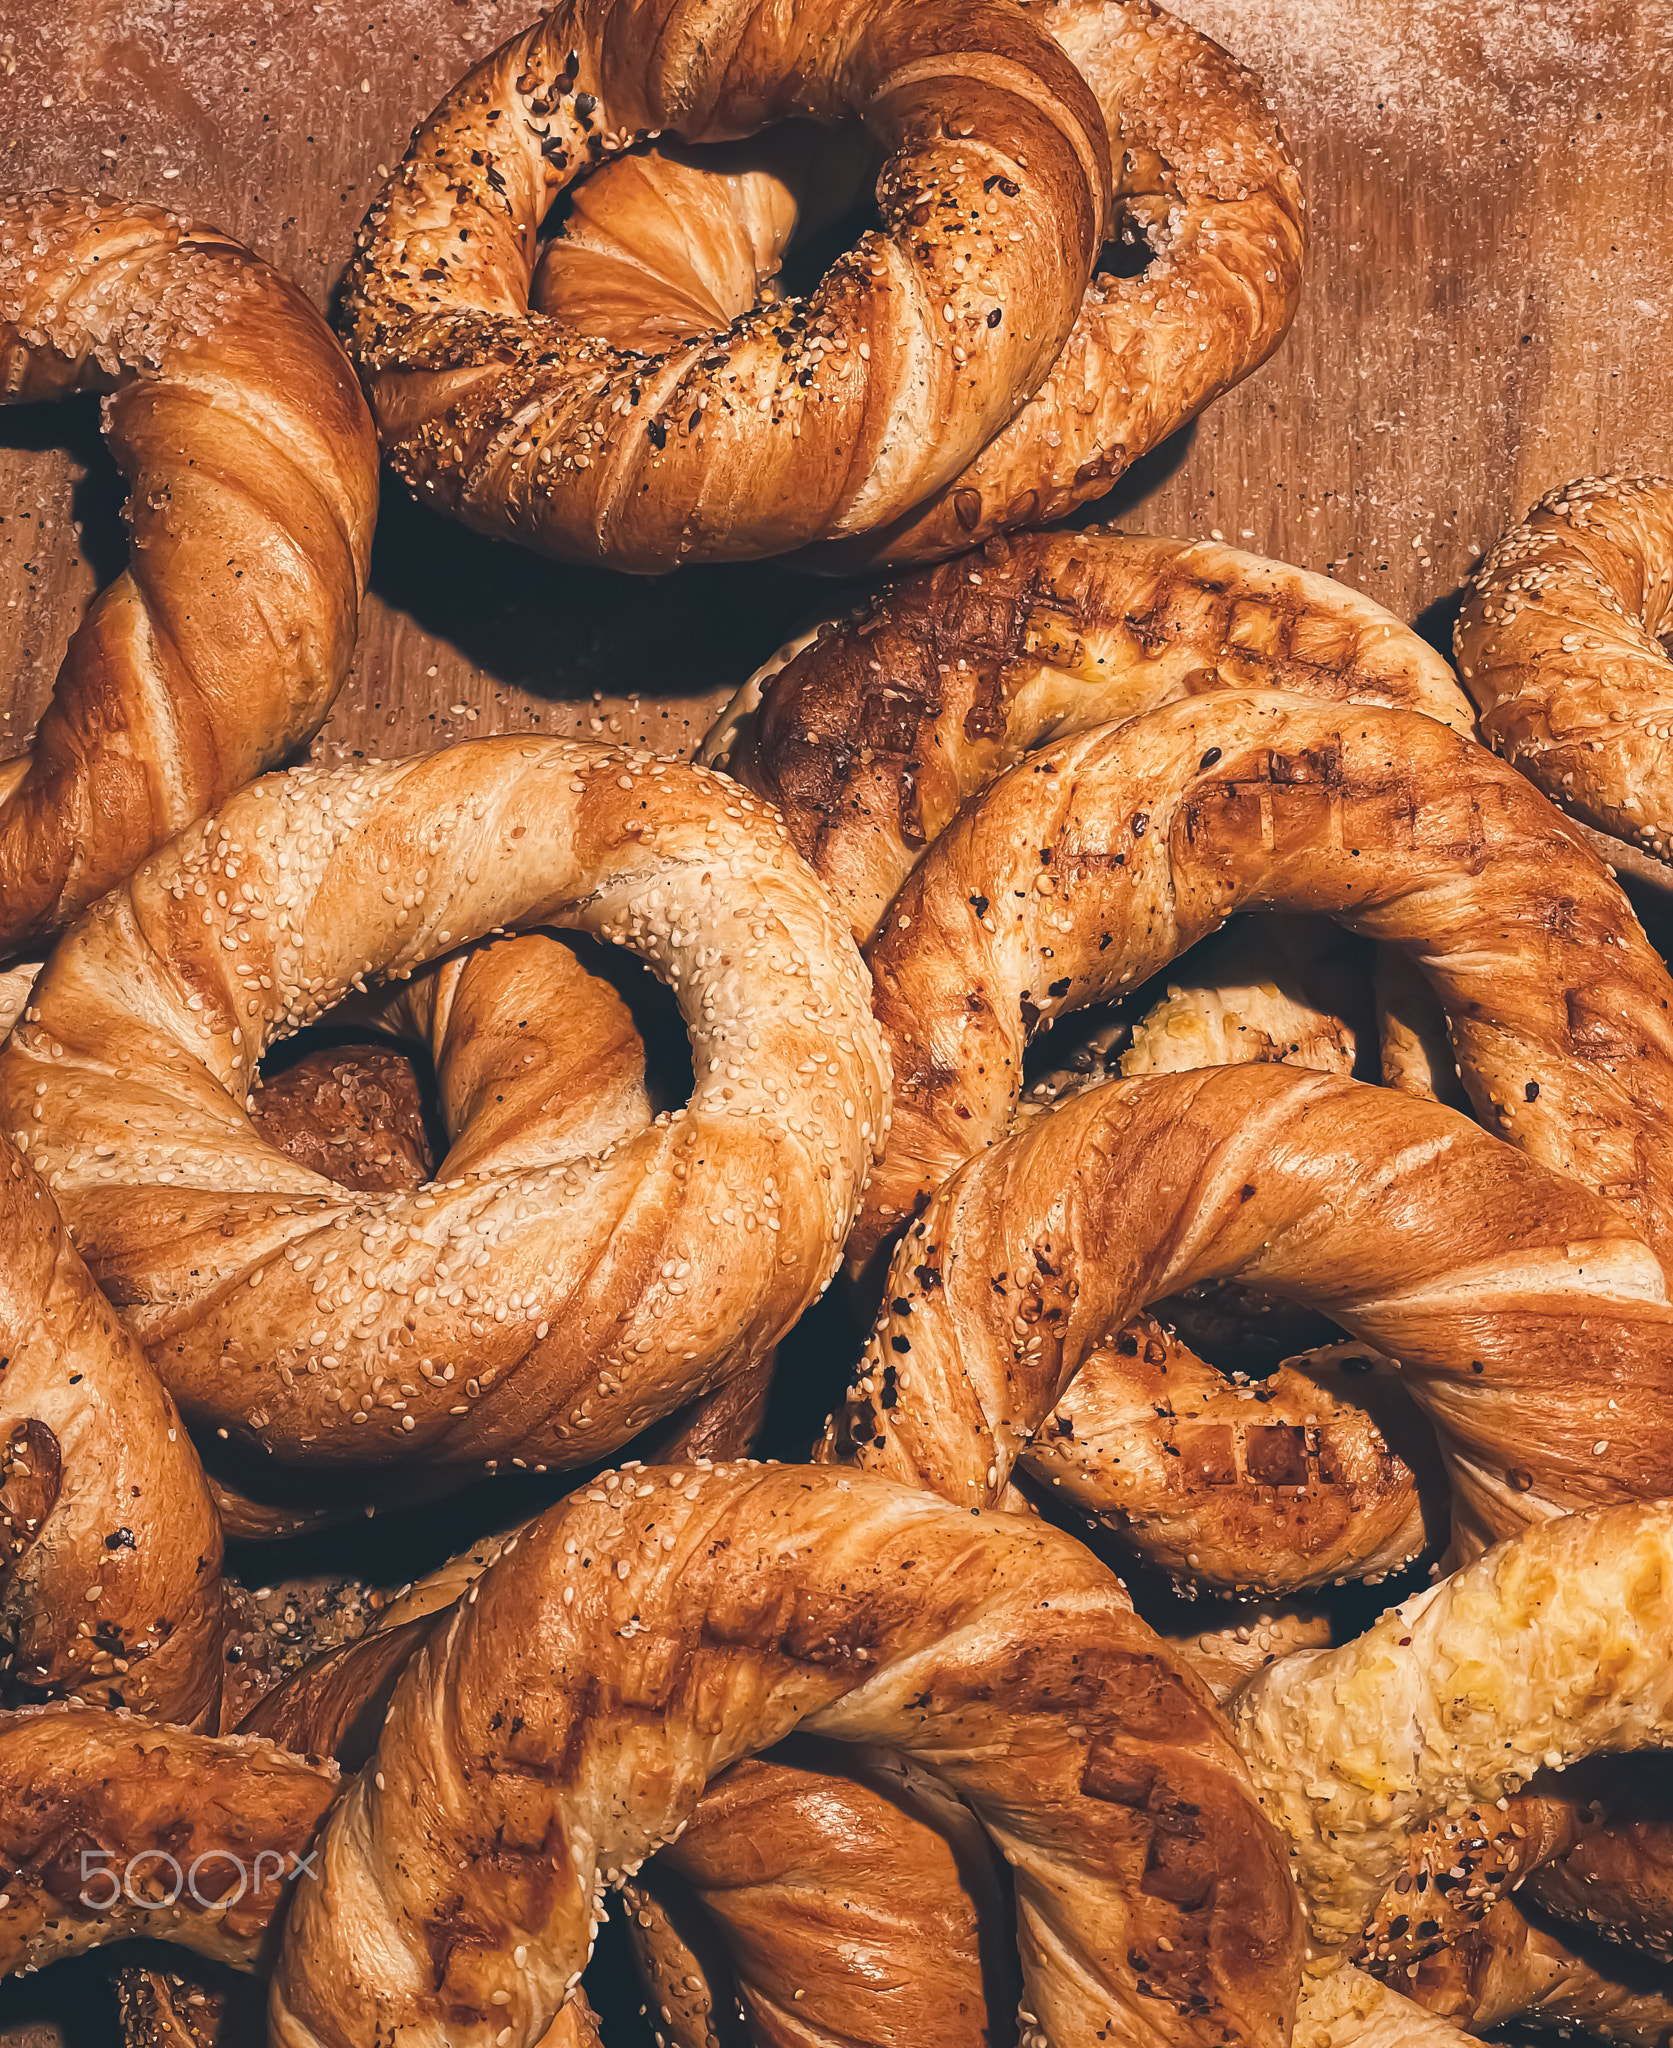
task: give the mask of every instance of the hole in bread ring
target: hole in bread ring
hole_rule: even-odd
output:
[[[0,1067],[0,1113],[58,1192],[96,1271],[194,1423],[286,1463],[573,1464],[590,1458],[758,1359],[830,1278],[886,1118],[886,1073],[858,954],[774,818],[710,772],[611,749],[504,738],[401,764],[297,771],[259,781],[161,853],[63,940]],[[689,1104],[586,1152],[571,1123],[484,1081],[472,1044],[497,1033],[500,1076],[515,1073],[531,992],[526,949],[503,947],[414,987],[410,1000],[430,1029],[444,1010],[465,1020],[451,1158],[422,1190],[357,1193],[322,1180],[261,1141],[241,1106],[265,1046],[377,977],[410,975],[493,931],[521,924],[586,930],[645,959],[673,990],[690,1035],[696,1083]],[[446,1021],[438,1042],[444,1097],[452,1085]],[[495,983],[475,1009],[472,979]]]
[[[1111,175],[1108,136],[1094,96],[1061,48],[1024,13],[983,0],[930,0],[830,17],[698,4],[584,6],[571,0],[478,65],[425,123],[369,216],[345,290],[343,321],[392,465],[434,506],[547,553],[649,571],[692,559],[766,555],[894,519],[954,478],[1041,384],[1068,336],[1106,233]],[[887,157],[877,186],[883,232],[865,236],[803,304],[766,308],[657,356],[612,348],[528,307],[538,227],[560,192],[652,131],[694,142],[731,139],[792,117],[862,122]]]

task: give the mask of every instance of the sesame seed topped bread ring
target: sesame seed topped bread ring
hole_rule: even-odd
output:
[[[1545,1165],[1607,1195],[1663,1259],[1673,1258],[1673,984],[1608,870],[1537,791],[1485,749],[1426,716],[1374,707],[1319,706],[1275,691],[1181,701],[1041,750],[996,782],[941,835],[903,887],[870,950],[875,1008],[891,1045],[895,1080],[893,1129],[848,1250],[857,1271],[959,1162],[1003,1133],[1019,1095],[1023,1049],[1037,1024],[1138,984],[1239,908],[1328,913],[1356,932],[1407,951],[1444,1002],[1463,1084],[1483,1123]]]
[[[1454,630],[1454,648],[1461,676],[1480,710],[1482,734],[1558,803],[1613,841],[1606,855],[1627,871],[1673,891],[1673,653],[1673,478],[1611,476],[1577,481],[1552,491],[1495,544],[1474,579]]]
[[[1096,97],[1035,16],[996,0],[798,0],[567,0],[477,66],[427,119],[368,217],[344,294],[343,323],[391,463],[429,502],[472,525],[561,557],[653,571],[690,559],[762,556],[889,523],[955,478],[1042,384],[1076,320],[1110,217],[1110,145]],[[654,131],[691,143],[732,140],[789,118],[862,123],[886,154],[877,187],[882,226],[840,259],[807,302],[767,307],[658,355],[618,347],[528,308],[539,226],[555,199],[589,170]]]
[[[1536,1164],[1456,1112],[1366,1084],[1271,1064],[1107,1083],[1063,1104],[972,1159],[933,1195],[895,1249],[885,1301],[850,1395],[828,1429],[824,1453],[985,1508],[1001,1501],[1016,1460],[1052,1411],[1074,1418],[1076,1371],[1142,1307],[1204,1279],[1233,1278],[1314,1307],[1402,1365],[1405,1382],[1435,1428],[1453,1487],[1453,1542],[1468,1553],[1532,1521],[1613,1502],[1673,1495],[1673,1319],[1660,1266],[1614,1205]],[[1207,1540],[1229,1541],[1259,1506],[1258,1474],[1236,1469],[1232,1426],[1224,1414],[1169,1425],[1191,1476],[1176,1509],[1201,1515]],[[1312,1520],[1274,1527],[1284,1485],[1314,1483],[1304,1426],[1288,1425],[1290,1477],[1281,1468],[1283,1436],[1261,1462],[1272,1490],[1267,1539],[1305,1561]],[[1119,1373],[1122,1357],[1104,1349],[1103,1372]],[[1129,1359],[1136,1390],[1146,1361]]]
[[[994,541],[979,554],[903,580],[849,619],[830,623],[782,651],[742,687],[705,738],[698,757],[724,769],[783,812],[794,842],[850,914],[857,938],[868,940],[918,859],[969,798],[1034,748],[1181,698],[1227,689],[1280,688],[1333,704],[1368,701],[1422,712],[1469,734],[1473,715],[1447,664],[1403,623],[1356,591],[1320,576],[1215,544],[1089,530]]]
[[[1094,275],[1070,337],[1044,385],[962,473],[892,525],[812,555],[819,567],[922,560],[956,552],[1000,529],[1044,524],[1107,490],[1125,469],[1266,359],[1288,328],[1299,295],[1304,209],[1296,172],[1258,81],[1211,41],[1145,0],[1054,0],[1036,13],[1096,93],[1118,159],[1116,236],[1150,253],[1142,276]],[[653,353],[751,312],[760,299],[783,297],[776,277],[792,238],[844,213],[869,165],[848,134],[783,129],[739,150],[699,152],[661,146],[605,165],[577,190],[574,212],[541,254],[531,302],[581,331]]]
[[[754,1363],[821,1290],[835,1266],[887,1116],[887,1071],[858,953],[775,819],[724,778],[637,752],[509,737],[469,743],[414,761],[292,771],[258,781],[148,863],[60,942],[0,1063],[0,1114],[57,1193],[95,1270],[191,1419],[282,1463],[441,1466],[582,1462]],[[646,959],[673,990],[691,1035],[696,1086],[688,1106],[600,1142],[557,1103],[546,1117],[524,1050],[563,1032],[563,1014],[538,1000],[551,978],[516,947],[489,951],[498,1015],[462,974],[450,996],[432,980],[422,1001],[448,1005],[436,1059],[453,1146],[434,1183],[416,1190],[351,1191],[284,1157],[254,1131],[243,1106],[263,1050],[372,978],[402,975],[512,925],[587,930]]]
[[[128,482],[129,568],[100,595],[70,640],[30,753],[0,766],[0,956],[69,920],[171,835],[311,736],[324,719],[351,662],[377,503],[378,451],[366,405],[331,330],[300,292],[234,240],[157,207],[59,191],[38,199],[0,198],[0,402],[34,402],[78,391],[104,393],[105,442]]]
[[[398,1684],[376,1756],[333,1811],[322,1841],[319,1879],[294,1895],[269,2010],[274,2048],[366,2048],[395,2039],[414,2048],[526,2048],[579,1982],[604,1898],[685,1825],[711,1776],[801,1727],[846,1743],[886,1743],[968,1801],[1012,1867],[1030,2043],[1141,2039],[1187,2048],[1277,2048],[1288,2039],[1300,1974],[1296,1891],[1208,1694],[1133,1613],[1117,1580],[1073,1540],[1025,1517],[977,1515],[889,1481],[814,1467],[627,1468],[607,1476],[524,1529],[417,1654]]]

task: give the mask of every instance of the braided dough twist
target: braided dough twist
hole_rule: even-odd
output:
[[[9,1699],[76,1695],[183,1723],[213,1723],[222,1699],[222,1531],[194,1450],[170,1398],[88,1273],[46,1188],[12,1146],[0,1138],[0,1680]]]
[[[1610,1196],[1663,1258],[1673,1253],[1673,985],[1608,871],[1529,784],[1488,752],[1427,717],[1371,707],[1321,708],[1282,693],[1264,692],[1175,704],[1043,750],[992,785],[937,841],[903,888],[870,951],[876,1011],[891,1045],[895,1076],[894,1125],[847,1252],[857,1269],[959,1162],[1003,1132],[1019,1093],[1023,1048],[1037,1023],[1138,984],[1240,907],[1319,911],[1410,954],[1445,1003],[1463,1083],[1482,1121],[1536,1160]]]
[[[59,926],[126,875],[155,847],[313,734],[323,720],[351,662],[377,501],[377,449],[370,418],[347,361],[318,313],[294,287],[232,239],[156,207],[56,192],[38,200],[0,199],[0,402],[37,401],[75,391],[103,391],[105,441],[129,484],[130,567],[99,598],[71,638],[30,754],[0,767],[0,955]]]
[[[820,567],[923,560],[956,552],[1003,528],[1044,524],[1107,490],[1124,471],[1267,358],[1287,331],[1299,296],[1304,206],[1295,170],[1258,80],[1208,39],[1145,0],[1054,0],[1037,14],[1096,94],[1119,163],[1115,203],[1121,240],[1150,245],[1143,276],[1094,275],[1070,337],[1044,385],[962,473],[892,525],[813,554]],[[577,190],[574,212],[542,254],[531,289],[532,304],[582,332],[653,353],[749,314],[760,299],[782,300],[775,278],[792,237],[845,213],[871,165],[849,135],[780,130],[742,151],[694,153],[664,146],[606,164]]]
[[[1375,703],[1422,712],[1468,735],[1472,712],[1446,663],[1397,618],[1344,584],[1216,544],[1088,531],[991,542],[980,555],[906,578],[858,612],[786,647],[741,688],[704,740],[698,758],[723,768],[782,812],[794,842],[850,916],[857,939],[869,941],[912,868],[970,798],[1037,747],[1207,691],[1279,688],[1332,704]]]
[[[255,783],[110,895],[58,948],[0,1065],[0,1113],[64,1202],[94,1268],[190,1416],[254,1450],[303,1464],[422,1459],[428,1466],[586,1460],[758,1359],[830,1278],[887,1117],[887,1075],[858,954],[776,822],[722,777],[645,756],[554,741],[473,742],[415,762],[292,772]],[[254,1132],[241,1106],[264,1048],[373,976],[400,975],[512,923],[585,929],[639,953],[672,985],[692,1036],[696,1086],[690,1105],[589,1154],[562,1110],[544,1126],[518,1088],[482,1091],[468,1043],[490,1039],[461,979],[446,1013],[468,1027],[461,1061],[440,1060],[460,1125],[436,1183],[420,1191],[352,1192],[286,1160]],[[498,1026],[513,1040],[531,1013],[518,1006]]]
[[[969,1162],[933,1196],[899,1244],[856,1388],[828,1431],[825,1451],[979,1507],[995,1505],[1028,1438],[1059,1403],[1086,1354],[1143,1305],[1208,1277],[1234,1277],[1318,1307],[1367,1343],[1397,1358],[1438,1434],[1452,1480],[1455,1540],[1469,1547],[1571,1509],[1673,1493],[1673,1318],[1659,1265],[1612,1204],[1545,1170],[1452,1111],[1363,1084],[1278,1066],[1248,1066],[1104,1085],[1035,1120]],[[1229,1461],[1226,1426],[1178,1425],[1174,1440],[1208,1484]],[[1330,1458],[1324,1439],[1304,1452],[1302,1477]]]
[[[1579,480],[1552,491],[1496,543],[1474,579],[1453,633],[1458,668],[1481,713],[1482,734],[1561,806],[1610,836],[1610,857],[1668,889],[1673,850],[1673,666],[1665,637],[1673,626],[1673,479],[1618,476]]]
[[[374,1760],[331,1816],[317,1884],[299,1889],[288,1920],[271,2010],[275,2044],[476,2043],[534,2041],[579,1979],[606,1885],[622,1882],[687,1820],[707,1778],[798,1725],[846,1742],[887,1742],[969,1799],[1013,1867],[1027,2002],[1044,2040],[1089,2040],[1100,2028],[1181,2043],[1278,2044],[1286,2038],[1299,1974],[1295,1893],[1207,1695],[1133,1614],[1117,1581],[1072,1540],[1014,1516],[981,1517],[867,1476],[793,1468],[630,1468],[608,1477],[522,1531],[406,1669]]]
[[[1042,383],[1069,335],[1108,226],[1110,142],[1093,94],[1062,50],[1030,15],[990,0],[894,0],[857,9],[846,0],[804,0],[791,15],[760,0],[567,0],[472,70],[416,132],[406,158],[367,217],[342,313],[391,464],[430,501],[474,526],[561,556],[650,571],[693,558],[757,556],[887,523],[954,478]],[[538,226],[556,197],[589,169],[653,131],[695,142],[732,139],[786,118],[860,119],[888,154],[877,188],[883,231],[866,235],[803,306],[761,311],[659,356],[615,348],[528,309]]]
[[[1540,1768],[1558,1770],[1598,1751],[1673,1746],[1673,1503],[1662,1501],[1612,1507],[1534,1527],[1388,1613],[1366,1634],[1340,1650],[1301,1652],[1258,1674],[1227,1710],[1266,1809],[1290,1839],[1293,1864],[1308,1911],[1312,1953],[1323,1962],[1340,1958],[1356,1941],[1404,1860],[1407,1836],[1435,1815],[1515,1793]]]

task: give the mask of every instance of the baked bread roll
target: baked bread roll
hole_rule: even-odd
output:
[[[102,392],[105,442],[128,483],[129,567],[97,600],[71,638],[30,753],[0,767],[0,957],[67,922],[172,835],[309,738],[323,721],[351,662],[377,504],[378,454],[370,418],[349,365],[318,312],[293,286],[231,238],[155,206],[61,192],[0,201],[0,402],[34,402],[81,390]]]
[[[1664,640],[1673,620],[1673,481],[1658,477],[1613,475],[1579,480],[1551,491],[1495,544],[1473,580],[1453,634],[1460,674],[1480,710],[1483,736],[1566,810],[1607,836],[1604,856],[1665,892],[1673,887],[1673,756],[1673,662]]]
[[[689,559],[755,557],[887,525],[953,480],[1040,387],[1069,337],[1111,220],[1111,146],[1093,91],[1040,21],[994,0],[914,0],[856,9],[842,0],[810,0],[794,12],[708,0],[566,0],[474,68],[415,132],[406,157],[369,213],[345,287],[342,320],[392,466],[432,504],[475,526],[564,558],[656,571]],[[558,196],[602,161],[655,130],[694,143],[731,140],[790,117],[861,122],[886,156],[877,187],[881,221],[792,312],[772,306],[655,356],[613,346],[528,309],[539,225]]]
[[[1095,273],[1070,336],[1044,385],[965,471],[890,527],[813,554],[820,567],[926,559],[956,552],[1000,529],[1044,524],[1109,489],[1127,468],[1267,358],[1288,328],[1299,294],[1304,208],[1296,172],[1258,80],[1198,32],[1143,0],[1055,0],[1038,15],[1094,90],[1120,163],[1112,239],[1149,258],[1141,276]],[[846,213],[877,165],[860,135],[789,127],[744,145],[696,152],[665,143],[605,164],[575,190],[572,213],[543,251],[531,285],[531,305],[577,331],[655,354],[749,315],[760,301],[784,304],[778,271],[791,241]]]

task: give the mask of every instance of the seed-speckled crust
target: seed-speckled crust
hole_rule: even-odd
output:
[[[1597,1752],[1673,1747],[1673,1503],[1662,1500],[1571,1516],[1529,1530],[1390,1612],[1362,1637],[1339,1650],[1301,1652],[1259,1674],[1227,1709],[1267,1811],[1289,1839],[1316,1960],[1327,1961],[1350,1952],[1407,1856],[1407,1835],[1438,1815],[1515,1793],[1540,1768],[1559,1770]]]
[[[1277,2048],[1287,2037],[1299,1976],[1299,1918],[1294,1888],[1209,1696],[1134,1615],[1117,1581],[1074,1541],[1023,1517],[978,1515],[870,1476],[800,1468],[631,1468],[607,1476],[521,1532],[406,1670],[375,1758],[334,1812],[323,1840],[320,1883],[301,1888],[290,1913],[271,2008],[275,2044],[366,2048],[395,2031],[415,2048],[533,2043],[580,1977],[606,1888],[624,1881],[687,1821],[708,1778],[794,1729],[899,1749],[968,1800],[1013,1868],[1030,2043],[1146,2033],[1161,2042]]]
[[[56,1706],[0,1715],[0,1975],[43,1965],[65,1955],[135,1935],[159,1937],[244,1968],[253,1968],[340,1781],[335,1766],[313,1764],[255,1736],[204,1736],[115,1710]]]
[[[197,1457],[172,1401],[90,1276],[47,1189],[13,1147],[0,1137],[0,1685],[7,1700],[76,1696],[180,1722],[213,1724],[221,1702],[222,1531]]]
[[[260,780],[145,866],[61,942],[0,1065],[0,1112],[65,1205],[92,1265],[190,1416],[289,1463],[419,1461],[429,1467],[585,1461],[760,1358],[830,1278],[887,1120],[887,1070],[858,952],[776,821],[722,776],[637,753],[551,741],[496,738],[402,764],[299,771]],[[589,1154],[562,1113],[545,1147],[529,1103],[463,1087],[464,1122],[432,1186],[361,1195],[323,1180],[260,1142],[242,1108],[261,1052],[370,977],[405,975],[501,926],[580,928],[638,953],[673,987],[691,1035],[697,1084],[689,1105]]]
[[[77,391],[105,392],[105,442],[129,485],[130,562],[72,635],[30,754],[0,767],[0,954],[56,928],[130,872],[149,851],[311,736],[324,719],[351,660],[377,505],[378,455],[370,417],[351,369],[322,318],[302,294],[236,241],[157,207],[59,191],[37,199],[0,198],[0,402],[33,402]]]
[[[1606,1503],[1673,1495],[1673,1319],[1660,1266],[1615,1206],[1538,1166],[1455,1112],[1370,1085],[1263,1064],[1103,1085],[1055,1109],[968,1162],[929,1202],[898,1245],[857,1386],[828,1429],[825,1452],[981,1507],[998,1502],[1020,1451],[1054,1409],[1073,1414],[1073,1377],[1085,1357],[1141,1307],[1206,1278],[1234,1278],[1313,1306],[1401,1365],[1416,1398],[1435,1426],[1452,1480],[1454,1540],[1468,1552],[1527,1523]],[[1212,1516],[1215,1463],[1237,1481],[1220,1492],[1230,1542],[1262,1492],[1212,1441],[1204,1446],[1204,1514]]]
[[[722,767],[782,811],[796,845],[837,897],[865,942],[914,865],[969,798],[1036,747],[1206,691],[1279,688],[1332,704],[1372,702],[1424,713],[1469,734],[1473,714],[1446,662],[1395,617],[1347,585],[1217,544],[1089,531],[993,541],[979,554],[906,579],[855,614],[787,647],[742,687],[703,742],[698,758]]]
[[[690,559],[761,556],[888,523],[955,478],[1040,386],[1069,336],[1109,224],[1110,140],[1090,87],[1040,22],[995,0],[916,0],[858,7],[849,0],[800,0],[794,11],[759,0],[566,0],[471,71],[414,135],[407,156],[370,212],[344,294],[343,323],[392,465],[433,504],[478,527],[563,557],[649,571]],[[877,187],[882,226],[837,262],[813,296],[793,309],[773,305],[660,355],[620,349],[528,308],[539,226],[557,196],[593,167],[654,131],[695,143],[738,137],[793,116],[862,121],[887,154]]]
[[[1455,628],[1454,647],[1462,678],[1481,712],[1482,734],[1558,803],[1620,843],[1621,865],[1673,891],[1673,662],[1663,638],[1673,626],[1673,479],[1620,475],[1579,480],[1552,491],[1495,545],[1475,577]]]
[[[1663,1258],[1673,1257],[1673,983],[1606,867],[1528,781],[1474,742],[1410,711],[1322,708],[1276,691],[1181,702],[1041,750],[995,783],[940,836],[902,890],[870,951],[876,1011],[892,1047],[895,1089],[892,1135],[848,1249],[858,1270],[958,1163],[1003,1133],[1019,1093],[1023,1050],[1036,1025],[1140,983],[1232,913],[1250,907],[1325,913],[1412,956],[1445,1005],[1463,1085],[1484,1124],[1544,1164],[1610,1196]]]
[[[965,471],[893,525],[802,559],[822,567],[925,560],[957,552],[1001,529],[1045,524],[1109,488],[1129,466],[1265,360],[1286,333],[1299,296],[1304,214],[1298,176],[1258,80],[1209,40],[1145,0],[1052,0],[1035,14],[1071,57],[1097,96],[1119,162],[1115,207],[1121,239],[1150,246],[1143,276],[1095,275],[1068,341],[1045,384]],[[582,332],[655,353],[731,322],[770,294],[790,239],[842,214],[872,165],[844,134],[780,131],[741,151],[697,153],[663,146],[605,165],[578,189],[575,213],[541,255],[531,301]]]

